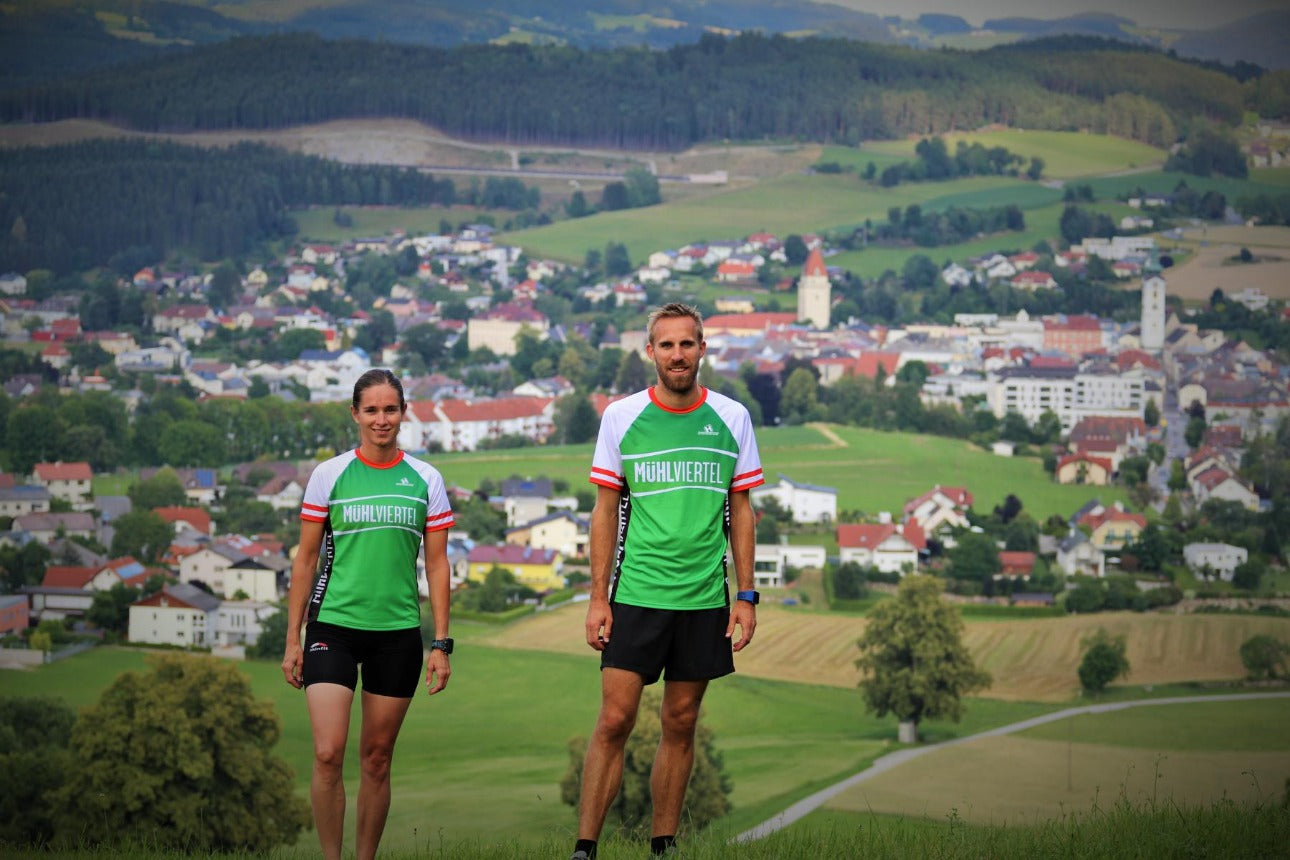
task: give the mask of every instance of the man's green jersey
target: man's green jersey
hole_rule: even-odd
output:
[[[590,476],[590,482],[620,491],[619,532],[610,596],[615,602],[650,608],[679,609],[710,609],[726,605],[726,554],[729,536],[729,492],[749,490],[765,482],[749,414],[741,403],[705,388],[697,404],[683,411],[668,408],[657,400],[651,388],[610,404],[603,415]]]
[[[447,529],[455,522],[439,471],[422,461],[403,455],[390,464],[370,464],[355,449],[319,464],[309,479],[302,506],[301,520],[325,523],[324,564],[312,591],[308,618],[361,630],[395,630],[416,627],[420,624],[417,558],[425,532]]]

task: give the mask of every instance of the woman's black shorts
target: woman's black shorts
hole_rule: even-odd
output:
[[[399,698],[410,698],[415,695],[423,664],[423,643],[420,628],[386,631],[371,631],[348,628],[317,621],[307,623],[304,646],[303,680],[306,687],[314,683],[336,683],[355,690],[358,680],[358,667],[362,665],[362,690],[373,694]]]
[[[734,672],[732,643],[725,635],[729,619],[729,607],[697,610],[656,609],[613,603],[611,607],[613,623],[609,641],[602,653],[601,668],[618,668],[632,671],[642,676],[645,684],[655,683],[664,672],[666,680],[685,681],[711,680]]]

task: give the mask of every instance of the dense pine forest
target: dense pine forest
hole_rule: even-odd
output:
[[[455,184],[415,170],[376,166],[345,166],[316,157],[291,154],[264,145],[242,144],[226,149],[206,149],[161,142],[98,140],[66,146],[10,150],[0,155],[0,222],[6,229],[0,237],[0,271],[50,268],[61,274],[101,263],[123,249],[147,247],[159,252],[179,246],[192,247],[204,260],[240,255],[259,243],[295,233],[287,209],[302,206],[380,205],[421,206],[454,203]]]
[[[592,51],[560,46],[473,45],[444,49],[359,41],[328,41],[307,35],[248,37],[0,94],[0,121],[42,122],[68,118],[103,119],[150,131],[281,127],[354,117],[412,118],[464,138],[525,144],[550,143],[672,150],[711,140],[790,139],[847,142],[943,132],[995,123],[1038,129],[1088,129],[1166,146],[1197,117],[1226,124],[1237,122],[1255,92],[1266,99],[1268,87],[1159,53],[1105,40],[1075,37],[1043,40],[979,52],[931,51],[837,39],[802,39],[747,33],[727,38],[713,35],[662,52],[635,47]],[[1290,88],[1280,79],[1273,94]]]

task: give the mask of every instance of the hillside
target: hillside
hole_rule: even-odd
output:
[[[993,684],[981,696],[1014,701],[1066,701],[1079,693],[1077,670],[1081,640],[1101,627],[1126,636],[1131,673],[1123,683],[1134,687],[1196,681],[1236,681],[1245,676],[1238,652],[1240,644],[1253,635],[1267,634],[1290,639],[1290,619],[1248,616],[1105,613],[1050,619],[968,622],[964,638],[976,661],[993,675]],[[856,643],[866,623],[862,617],[786,609],[765,601],[759,611],[755,644],[736,656],[737,671],[752,677],[847,688],[854,687],[859,677],[854,662],[858,654]],[[577,604],[535,615],[497,631],[488,641],[501,647],[578,654],[588,651],[580,622],[586,606]]]

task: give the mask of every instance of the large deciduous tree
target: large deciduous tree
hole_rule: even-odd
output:
[[[871,613],[865,631],[858,643],[862,655],[856,662],[862,673],[861,688],[867,709],[882,717],[892,713],[901,722],[899,738],[902,742],[916,742],[918,725],[924,718],[948,718],[956,722],[963,716],[963,695],[990,685],[991,675],[977,667],[962,640],[963,621],[958,612],[941,597],[941,582],[933,577],[915,574],[904,577],[894,599],[880,603]]]
[[[77,716],[74,710],[58,700],[42,698],[0,698],[0,771],[6,775],[6,790],[0,793],[0,842],[15,847],[44,845],[53,837],[53,809],[44,797],[60,785],[72,765],[67,752],[67,743]]]
[[[659,715],[661,696],[656,689],[648,689],[643,695],[637,722],[625,748],[622,785],[609,810],[609,818],[626,834],[646,836],[651,819],[650,775],[661,735],[661,721]],[[693,768],[684,803],[681,819],[684,828],[696,833],[731,810],[729,795],[734,785],[725,771],[722,755],[716,748],[712,731],[701,718],[696,730]],[[560,784],[561,798],[565,804],[577,807],[581,791],[581,781],[587,744],[586,737],[576,737],[569,741],[570,763]]]
[[[1102,627],[1082,642],[1083,655],[1077,671],[1082,687],[1091,693],[1100,693],[1113,681],[1129,672],[1130,666],[1127,656],[1127,645],[1124,635],[1115,636],[1109,633]]]
[[[282,726],[271,702],[254,700],[249,681],[232,664],[207,658],[167,655],[155,658],[149,673],[128,672],[118,677],[95,704],[81,714],[71,734],[70,748],[76,763],[64,785],[53,794],[58,841],[73,845],[122,842],[206,853],[229,851],[265,853],[276,846],[293,843],[310,820],[306,802],[296,794],[290,766],[271,752]]]

